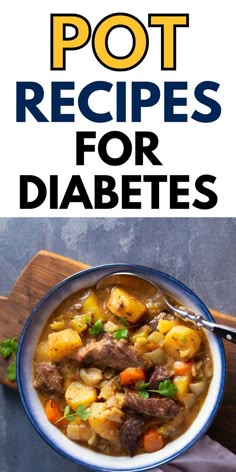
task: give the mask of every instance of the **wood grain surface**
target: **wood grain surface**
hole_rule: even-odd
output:
[[[61,281],[69,275],[87,268],[86,264],[46,251],[39,251],[28,264],[22,272],[16,282],[8,298],[0,297],[0,341],[7,338],[15,337],[19,338],[24,325],[33,308],[38,302],[53,286]],[[223,445],[236,453],[236,374],[236,345],[226,341],[224,342],[227,364],[227,378],[223,401],[216,417],[208,433],[214,439],[218,441]],[[221,323],[236,327],[236,318],[229,315],[223,314],[215,310],[210,310],[215,320]],[[0,382],[9,387],[13,388],[17,388],[16,383],[9,382],[6,377],[6,369],[9,361],[5,361],[0,355]]]

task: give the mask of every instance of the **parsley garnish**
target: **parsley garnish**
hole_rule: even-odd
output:
[[[149,383],[144,383],[136,384],[140,398],[146,399],[149,398],[149,392],[158,393],[162,396],[171,398],[172,397],[178,392],[177,386],[168,379],[165,380],[159,383],[159,388],[156,390],[147,388],[149,387]]]
[[[123,338],[128,338],[129,336],[129,330],[126,328],[122,328],[117,330],[113,333],[113,337],[117,340],[119,340]]]
[[[92,320],[91,316],[86,316],[86,320],[87,324],[91,325]]]
[[[142,382],[137,382],[135,385],[135,386],[138,390],[139,397],[143,399],[145,399],[149,398],[149,393],[147,389],[149,387],[149,383],[147,381],[146,383]]]
[[[84,404],[80,404],[76,411],[76,415],[79,416],[82,421],[86,421],[89,417],[91,413],[91,408],[89,408]]]
[[[72,411],[71,410],[69,406],[70,405],[66,405],[65,409],[64,410],[64,416],[57,421],[60,421],[63,417],[63,419],[65,418],[69,421],[74,421],[74,420],[77,415]]]
[[[139,390],[139,397],[143,399],[145,399],[149,398],[149,392],[146,390]]]
[[[6,359],[11,355],[11,354],[16,352],[18,347],[18,343],[16,338],[11,338],[13,339],[7,339],[1,342],[0,343],[0,352],[5,360]]]
[[[119,340],[123,338],[126,339],[129,337],[129,328],[130,326],[127,320],[122,316],[120,316],[119,319],[122,324],[126,327],[125,328],[121,328],[116,330],[113,334],[113,337],[117,340]]]
[[[135,387],[139,390],[144,390],[149,387],[149,383],[147,381],[146,383],[142,382],[136,382]]]
[[[89,333],[90,335],[95,337],[99,335],[100,333],[104,331],[103,328],[103,324],[101,319],[98,320],[94,323],[92,327],[89,328]]]
[[[7,370],[7,376],[8,380],[12,381],[12,382],[16,380],[16,358],[12,363],[8,365]]]
[[[174,384],[168,379],[167,379],[159,383],[159,388],[160,389],[156,390],[160,395],[171,398],[172,397],[178,392],[178,390],[175,384]]]
[[[12,363],[9,364],[7,368],[7,379],[12,382],[16,380],[16,361],[15,354],[17,350],[18,346],[18,343],[16,338],[11,338],[13,339],[6,339],[1,342],[0,343],[0,352],[3,358],[8,359],[13,353],[13,359]]]
[[[131,327],[130,326],[128,322],[124,317],[120,316],[119,318],[122,324],[127,328]]]
[[[89,408],[84,404],[80,404],[82,405],[79,405],[75,412],[70,409],[69,405],[66,405],[65,409],[64,410],[64,415],[55,422],[55,424],[60,422],[62,419],[66,419],[69,421],[74,421],[78,416],[82,421],[86,421],[89,417],[91,413],[91,408]]]
[[[187,342],[187,340],[186,335],[183,335],[181,339],[181,340],[185,345]]]

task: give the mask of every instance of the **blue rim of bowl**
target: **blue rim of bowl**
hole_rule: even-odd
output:
[[[172,276],[159,270],[144,266],[135,264],[115,263],[96,266],[77,272],[66,278],[52,288],[38,303],[32,311],[26,322],[19,340],[19,344],[17,354],[17,383],[21,400],[29,420],[43,440],[54,450],[67,459],[88,469],[93,470],[107,472],[112,472],[106,467],[96,466],[75,458],[66,453],[64,450],[58,447],[45,435],[40,426],[31,413],[28,408],[24,392],[24,388],[21,382],[21,362],[20,362],[24,338],[30,324],[35,314],[46,301],[58,290],[63,286],[71,282],[71,280],[85,276],[89,273],[95,272],[109,268],[121,268],[141,270],[154,275],[158,275],[167,280],[172,282],[189,294],[194,301],[198,303],[209,321],[215,321],[206,306],[196,294],[190,289]],[[226,374],[226,362],[224,348],[222,340],[216,336],[222,364],[222,369],[218,399],[208,420],[193,440],[192,440],[181,449],[164,460],[150,464],[146,466],[124,469],[115,469],[115,472],[140,472],[159,467],[172,461],[184,453],[198,441],[209,428],[213,421],[216,415],[221,403],[224,391]]]

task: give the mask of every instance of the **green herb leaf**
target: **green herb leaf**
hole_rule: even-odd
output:
[[[117,330],[113,333],[113,337],[117,340],[119,340],[123,338],[128,338],[129,336],[129,330],[126,328],[122,328]]]
[[[146,383],[142,382],[136,382],[135,387],[139,389],[137,390],[144,390],[148,388],[149,387],[149,383],[147,381]]]
[[[55,424],[59,423],[61,420],[65,419],[69,421],[74,421],[76,417],[77,416],[75,412],[71,412],[71,410],[69,406],[70,405],[66,405],[65,409],[64,410],[64,415],[55,422]]]
[[[89,328],[89,333],[90,335],[95,337],[99,335],[102,331],[103,333],[103,324],[101,319],[100,319],[96,321],[93,326]]]
[[[92,321],[92,320],[91,316],[87,316],[86,319],[87,324],[89,324],[90,325]]]
[[[16,352],[18,347],[18,343],[16,338],[11,338],[13,339],[7,339],[1,342],[0,343],[0,352],[4,359],[7,359],[11,354]]]
[[[74,421],[77,415],[75,413],[71,413],[66,416],[62,418],[64,418],[68,420],[69,421]]]
[[[91,408],[89,408],[84,404],[80,404],[76,411],[76,415],[80,417],[83,421],[86,421],[89,417],[91,413]]]
[[[181,340],[185,345],[187,342],[187,340],[186,335],[183,335],[181,339]]]
[[[129,328],[129,326],[130,326],[128,322],[124,317],[120,316],[119,318],[122,324],[127,328]]]
[[[15,354],[17,350],[18,346],[18,343],[16,338],[11,338],[13,339],[6,339],[1,342],[0,343],[0,352],[3,358],[5,359],[9,358],[14,353],[13,362],[7,366],[7,376],[8,380],[12,381],[12,382],[16,380],[16,363]]]
[[[159,388],[157,391],[160,395],[171,398],[172,397],[178,392],[178,390],[175,384],[174,384],[168,379],[161,382],[160,381]]]
[[[70,413],[70,409],[69,405],[66,405],[65,409],[64,410],[64,417],[68,416]]]
[[[7,376],[8,380],[13,382],[14,381],[16,380],[16,360],[15,360],[10,364],[8,365],[7,370]]]
[[[145,399],[149,398],[149,392],[146,390],[139,390],[139,397],[143,399]]]

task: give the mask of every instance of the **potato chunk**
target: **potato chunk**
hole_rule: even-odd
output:
[[[114,408],[107,409],[105,402],[100,403],[96,402],[91,405],[91,414],[88,420],[91,427],[99,436],[112,442],[116,442],[118,439],[120,423],[118,420],[122,420],[124,414],[121,409],[116,408],[116,413],[114,417]]]
[[[79,333],[80,333],[86,330],[88,325],[87,324],[87,316],[85,315],[76,315],[70,322],[70,324],[71,328],[72,328]]]
[[[69,438],[76,441],[80,441],[89,442],[94,435],[94,433],[92,429],[87,422],[84,422],[80,424],[73,422],[68,424],[66,433]]]
[[[179,323],[180,322],[176,319],[170,320],[164,319],[160,319],[158,323],[158,329],[160,333],[165,334],[174,326],[178,325]]]
[[[184,398],[186,394],[189,390],[190,380],[190,376],[188,375],[184,375],[180,376],[175,376],[173,380],[173,382],[176,386],[178,390],[178,391],[176,395],[177,400],[178,400],[183,403],[184,402]]]
[[[77,349],[82,346],[82,341],[78,333],[74,330],[69,328],[58,332],[52,333],[48,335],[48,355],[49,359],[53,362],[57,362],[65,356],[69,356],[76,352]]]
[[[175,358],[177,360],[186,360],[190,359],[195,355],[198,350],[200,346],[201,340],[200,336],[196,330],[187,327],[182,325],[178,325],[171,328],[169,332],[166,334],[163,346],[167,354],[168,355]]]
[[[68,405],[69,405],[71,409],[76,410],[80,404],[89,405],[94,402],[97,398],[97,394],[96,390],[97,389],[90,386],[84,385],[80,382],[78,381],[73,381],[69,386],[66,391],[65,396],[66,401]]]
[[[119,317],[121,316],[127,319],[128,322],[133,323],[137,321],[145,314],[146,310],[146,306],[140,301],[132,295],[123,289],[118,287],[114,287],[111,292],[107,305],[111,312]]]
[[[143,337],[147,338],[147,337],[151,331],[151,327],[148,325],[144,325],[142,326],[132,334],[131,338],[132,342],[135,342],[139,337]]]
[[[51,359],[49,359],[48,350],[48,341],[43,341],[36,347],[35,354],[35,358],[36,362],[47,362]]]
[[[90,292],[89,294],[84,300],[82,304],[82,313],[88,316],[92,315],[92,321],[95,322],[100,319],[103,321],[107,321],[107,317],[100,306],[98,298],[94,292]]]
[[[106,380],[103,382],[102,383],[100,387],[100,392],[98,396],[99,399],[103,399],[107,400],[116,393],[117,389],[117,383],[115,379],[113,378],[109,379],[111,380]]]
[[[63,317],[64,316],[60,316],[53,320],[53,321],[50,325],[51,328],[55,331],[59,331],[64,329],[65,325],[65,321]]]
[[[99,384],[103,377],[102,371],[100,369],[91,367],[92,368],[81,368],[80,371],[80,377],[84,384],[88,385],[89,386],[95,386]]]
[[[162,346],[164,341],[164,335],[158,331],[153,331],[148,337],[147,339],[148,343],[153,343],[157,345],[158,346]]]

